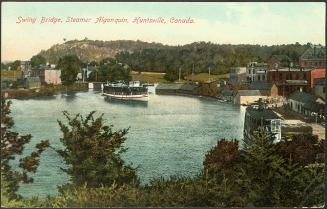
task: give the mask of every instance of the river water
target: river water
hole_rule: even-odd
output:
[[[218,139],[224,138],[229,139],[242,139],[244,112],[239,106],[228,103],[220,103],[216,100],[211,98],[185,96],[155,95],[154,88],[150,87],[150,95],[148,103],[120,101],[113,102],[105,99],[100,92],[91,90],[87,92],[73,92],[34,99],[13,99],[12,113],[15,123],[14,129],[21,134],[31,133],[33,137],[30,144],[26,147],[25,154],[30,153],[35,144],[44,139],[48,139],[53,147],[62,147],[60,139],[62,135],[57,120],[65,121],[61,111],[65,110],[74,114],[80,113],[85,115],[94,110],[98,116],[103,112],[107,124],[113,124],[115,130],[130,127],[125,146],[129,149],[122,157],[127,162],[139,167],[137,172],[143,184],[149,183],[150,179],[162,176],[166,178],[173,175],[178,176],[194,176],[200,172],[205,155],[216,144]],[[56,185],[61,185],[70,180],[60,168],[65,166],[63,161],[53,149],[47,149],[42,155],[39,168],[35,174],[33,183],[21,185],[19,193],[25,197],[54,195],[58,194]],[[13,167],[17,167],[17,163],[13,162]]]

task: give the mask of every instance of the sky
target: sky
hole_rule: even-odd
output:
[[[158,3],[150,2],[131,2],[127,3],[121,2],[69,2],[1,2],[1,61],[27,60],[42,50],[46,50],[55,44],[64,43],[64,39],[69,40],[87,38],[91,40],[140,40],[150,42],[157,42],[170,45],[182,45],[194,42],[201,41],[223,44],[254,44],[267,45],[286,44],[298,42],[302,44],[311,43],[325,45],[325,3],[321,2],[274,2],[268,3],[252,2],[236,3],[226,2],[201,2],[162,2]],[[132,20],[136,17],[147,18],[164,18],[167,24],[133,24]],[[101,16],[107,18],[125,18],[130,22],[117,24],[113,23],[101,24],[95,24],[96,18]],[[67,17],[82,18],[92,18],[91,23],[65,23]],[[49,18],[53,17],[62,19],[64,23],[49,23],[39,24],[42,17]],[[174,24],[170,23],[170,18],[181,19],[193,18],[194,23]],[[27,19],[36,18],[34,25],[30,22],[19,23],[19,17]]]

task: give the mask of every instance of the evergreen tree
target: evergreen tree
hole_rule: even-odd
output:
[[[26,135],[20,136],[17,132],[13,132],[12,129],[14,125],[14,121],[10,115],[10,109],[11,101],[7,101],[3,98],[1,98],[1,156],[1,196],[4,195],[11,199],[20,198],[20,196],[16,193],[19,187],[19,182],[29,183],[33,182],[33,178],[32,178],[27,174],[31,173],[35,173],[39,164],[40,155],[49,145],[49,141],[42,141],[36,145],[36,150],[31,153],[30,155],[19,159],[19,166],[23,171],[16,171],[12,169],[9,162],[16,159],[16,156],[22,154],[24,149],[24,146],[29,143],[32,137],[31,135]]]
[[[279,192],[283,186],[282,183],[283,176],[285,172],[284,167],[284,159],[277,154],[275,145],[274,144],[275,137],[272,135],[266,132],[263,128],[259,128],[255,133],[253,137],[243,140],[243,154],[244,159],[242,167],[244,170],[246,178],[244,180],[244,188],[245,188],[249,206],[273,206],[279,202],[280,196]]]
[[[108,126],[104,125],[103,115],[97,118],[92,117],[96,111],[92,111],[85,119],[79,114],[72,118],[68,112],[63,112],[68,122],[67,126],[62,121],[58,121],[60,127],[64,137],[59,140],[64,144],[64,149],[56,150],[70,168],[63,169],[71,178],[73,185],[78,187],[79,186],[87,185],[87,187],[93,187],[110,186],[114,183],[120,186],[126,184],[138,184],[139,181],[136,175],[136,170],[129,165],[125,165],[125,163],[121,158],[121,154],[127,150],[121,146],[126,140],[125,134],[126,136],[128,129],[119,130],[115,132],[112,130],[112,126]]]

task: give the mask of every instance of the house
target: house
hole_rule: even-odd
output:
[[[25,79],[25,88],[30,89],[37,89],[41,87],[41,82],[39,77],[29,77]]]
[[[267,80],[266,74],[269,67],[268,64],[264,63],[251,62],[247,64],[246,70],[246,74],[247,80],[248,82],[259,81],[263,81]]]
[[[245,83],[247,81],[246,76],[246,67],[233,67],[230,69],[229,78],[229,82],[234,85],[239,84]]]
[[[254,81],[249,85],[249,89],[252,90],[259,90],[261,94],[261,95],[273,97],[277,97],[278,95],[278,89],[276,85],[274,84],[269,83],[264,81]]]
[[[326,93],[326,79],[324,78],[319,78],[314,80],[314,86],[313,91],[316,97],[319,97],[324,99],[325,101]]]
[[[268,66],[269,64],[269,69],[277,69],[283,67],[288,67],[293,64],[292,63],[291,59],[286,55],[282,54],[283,55],[273,55],[267,60]]]
[[[61,84],[61,70],[53,69],[46,69],[42,72],[41,72],[40,76],[41,80],[41,83],[52,84]]]
[[[280,141],[281,137],[281,119],[273,110],[266,108],[265,108],[261,105],[260,105],[256,108],[251,106],[246,108],[244,124],[244,131],[243,131],[245,140],[246,139],[251,138],[253,135],[259,128],[260,127],[272,134],[274,134],[275,138],[275,142],[276,142]]]
[[[290,108],[294,111],[302,114],[309,117],[315,114],[323,115],[324,114],[325,102],[320,99],[315,96],[316,95],[310,94],[305,92],[297,91],[290,96],[288,100],[288,104]]]
[[[310,47],[299,57],[300,66],[304,68],[312,68],[310,67],[317,68],[325,68],[326,56],[325,51],[325,47],[318,45],[310,45]]]
[[[234,103],[237,104],[244,105],[248,105],[255,102],[256,101],[260,99],[263,99],[267,97],[263,95],[262,95],[260,91],[258,90],[239,90],[235,96],[234,99]]]
[[[31,65],[30,61],[21,61],[20,66],[20,68],[23,74],[23,77],[26,78],[30,76],[31,76]]]

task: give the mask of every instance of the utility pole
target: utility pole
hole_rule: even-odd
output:
[[[209,83],[211,80],[210,79],[210,75],[211,67],[209,67]]]
[[[179,69],[179,81],[180,83],[181,73],[181,66]]]
[[[192,77],[191,78],[193,83],[194,68],[194,64],[193,62],[192,75]]]

